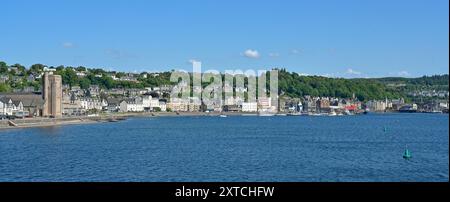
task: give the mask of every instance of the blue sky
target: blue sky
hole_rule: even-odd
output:
[[[93,67],[125,71],[157,71],[175,69],[191,70],[190,60],[202,61],[204,69],[268,69],[274,67],[282,67],[298,73],[344,77],[416,76],[448,73],[449,61],[449,0],[291,0],[141,0],[116,0],[102,1],[74,0],[62,1],[2,0],[0,4],[1,11],[0,24],[0,59],[8,63],[20,63],[27,66],[36,63]]]

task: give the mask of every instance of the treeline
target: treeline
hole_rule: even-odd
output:
[[[78,86],[82,89],[88,89],[92,85],[98,85],[99,87],[108,89],[115,88],[142,88],[145,87],[141,84],[134,82],[116,81],[111,77],[106,74],[106,72],[100,69],[89,69],[89,71],[84,67],[76,67],[78,68],[71,67],[57,66],[54,74],[61,75],[63,84],[70,86],[68,87]],[[76,72],[86,72],[86,75],[82,76],[78,76]]]
[[[394,87],[401,91],[406,92],[416,92],[425,90],[448,91],[449,89],[449,77],[448,73],[443,75],[424,76],[417,78],[404,78],[398,77],[380,78],[376,80],[381,82],[391,87]]]
[[[332,78],[317,76],[303,76],[296,73],[288,73],[285,69],[281,69],[279,73],[279,87],[282,93],[291,97],[300,97],[308,95],[313,96],[333,97],[346,98],[351,98],[353,95],[362,101],[377,99],[394,98],[398,98],[404,96],[402,93],[388,88],[382,83],[377,81],[366,79],[354,79]]]
[[[60,67],[56,67],[56,72],[54,73],[62,76],[63,84],[69,85],[70,87],[75,86],[80,86],[81,89],[88,89],[92,85],[96,85],[102,88],[108,89],[115,88],[136,88],[141,89],[147,87],[152,87],[170,84],[170,72],[166,72],[155,74],[149,74],[145,72],[138,74],[131,74],[133,81],[119,80],[113,80],[112,75],[119,79],[129,76],[129,75],[123,72],[117,72],[115,71],[107,72],[101,69],[88,69],[84,67],[76,67],[78,68],[58,66]],[[81,77],[77,75],[77,72],[84,72],[87,74]]]
[[[159,73],[154,76],[145,77],[146,72],[142,73],[137,76],[133,74],[135,81],[120,80],[121,78],[128,76],[128,74],[123,72],[110,71],[106,71],[100,68],[94,68],[90,69],[82,66],[77,67],[67,66],[58,66],[56,67],[50,66],[49,69],[55,69],[54,74],[61,75],[63,84],[70,86],[68,87],[78,86],[83,89],[87,89],[92,85],[97,85],[102,88],[106,89],[117,88],[139,88],[141,89],[146,87],[159,86],[165,84],[169,84],[170,72]],[[16,64],[8,66],[5,62],[0,61],[0,76],[4,77],[5,82],[0,82],[0,92],[12,92],[14,89],[21,90],[27,87],[32,87],[37,91],[41,85],[41,79],[39,76],[43,72],[46,65],[40,64],[34,64],[27,68],[19,64]],[[120,79],[115,81],[111,76],[112,75]],[[82,76],[77,75],[77,73],[82,73],[86,74]],[[30,77],[35,79],[27,79]]]
[[[18,64],[14,64],[9,66],[4,62],[0,60],[0,92],[10,92],[16,89],[23,89],[26,87],[31,87],[37,90],[40,88],[40,80],[28,80],[27,77],[35,73],[38,69],[39,65],[32,65],[28,70],[25,66]]]
[[[407,93],[413,90],[422,89],[426,87],[437,87],[448,90],[448,74],[443,75],[427,76],[416,78],[408,78],[392,77],[372,79],[355,79],[333,78],[318,76],[305,76],[286,71],[286,69],[279,69],[279,90],[280,94],[296,98],[308,95],[313,96],[349,98],[354,96],[363,101],[378,99],[407,97]],[[123,72],[107,71],[100,68],[89,69],[84,67],[57,66],[59,67],[49,67],[56,69],[55,74],[61,75],[63,84],[71,86],[79,86],[83,89],[87,89],[92,85],[97,85],[104,89],[119,88],[138,88],[153,87],[173,84],[170,80],[171,72],[151,73],[144,72],[139,74],[128,74]],[[40,86],[40,78],[34,81],[30,81],[25,78],[30,75],[40,75],[44,70],[45,65],[40,64],[36,64],[27,69],[19,64],[11,65],[17,69],[13,71],[9,70],[5,62],[0,62],[0,75],[8,75],[9,78],[18,77],[20,79],[11,79],[4,83],[0,83],[0,92],[7,92],[13,89],[22,89],[26,86],[32,86],[38,89]],[[126,81],[119,78],[130,77],[135,81]],[[81,72],[86,75],[80,76],[76,74]],[[120,79],[114,80],[112,76]],[[395,86],[401,84],[399,88]]]
[[[390,77],[374,79],[375,80],[388,84],[392,84],[393,83],[398,84],[402,84],[419,85],[426,86],[449,85],[449,77],[448,73],[443,75],[439,75],[425,76],[417,78],[412,78],[394,77]]]

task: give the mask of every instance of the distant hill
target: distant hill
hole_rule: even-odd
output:
[[[359,100],[364,101],[376,99],[394,98],[405,97],[405,94],[398,90],[390,88],[384,83],[375,79],[355,79],[333,78],[317,76],[305,76],[294,73],[290,73],[283,69],[279,73],[279,89],[286,95],[292,97],[301,97],[306,95],[319,96],[349,98],[355,95]]]
[[[409,78],[391,77],[375,79],[380,82],[391,88],[395,88],[400,91],[404,93],[435,90],[436,91],[449,91],[449,77],[448,73],[443,75],[424,76],[417,78]]]
[[[414,78],[393,77],[389,77],[374,79],[375,80],[388,84],[392,83],[403,84],[418,85],[429,86],[444,85],[448,86],[449,84],[449,77],[448,73],[443,75],[423,76],[424,77]]]
[[[353,79],[337,78],[333,78],[318,76],[306,76],[280,69],[279,72],[279,90],[282,95],[292,97],[302,97],[306,95],[319,96],[349,98],[355,95],[359,100],[364,101],[377,99],[380,100],[387,98],[398,98],[402,97],[408,99],[410,93],[414,92],[432,90],[449,92],[449,74],[442,75],[426,76],[415,78],[390,77],[382,78],[357,78]],[[172,84],[170,80],[171,71],[148,74],[144,72],[139,74],[133,74],[122,72],[108,71],[98,68],[94,69],[90,69],[83,67],[69,67],[60,66],[51,68],[56,68],[55,74],[62,75],[63,83],[70,86],[79,86],[83,89],[87,89],[92,85],[97,85],[105,89],[116,88],[137,88],[152,87]],[[39,79],[32,81],[26,81],[30,75],[37,75],[42,72],[45,65],[40,64],[36,64],[27,69],[19,64],[8,66],[5,62],[0,62],[0,78],[5,78],[6,82],[0,84],[0,92],[9,92],[31,86],[38,90],[41,85]],[[114,80],[111,76],[120,77],[130,76],[136,82],[124,80]],[[85,76],[80,77],[76,74],[82,71]]]

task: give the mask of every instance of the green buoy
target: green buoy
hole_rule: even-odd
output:
[[[404,159],[408,159],[412,158],[412,156],[409,150],[407,148],[404,152],[403,157]]]

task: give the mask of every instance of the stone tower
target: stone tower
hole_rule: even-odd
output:
[[[53,72],[51,72],[47,71],[46,73],[45,71],[42,81],[43,81],[42,90],[42,95],[44,100],[43,113],[42,115],[48,117],[61,117],[62,115],[62,79],[60,75],[53,75]]]

